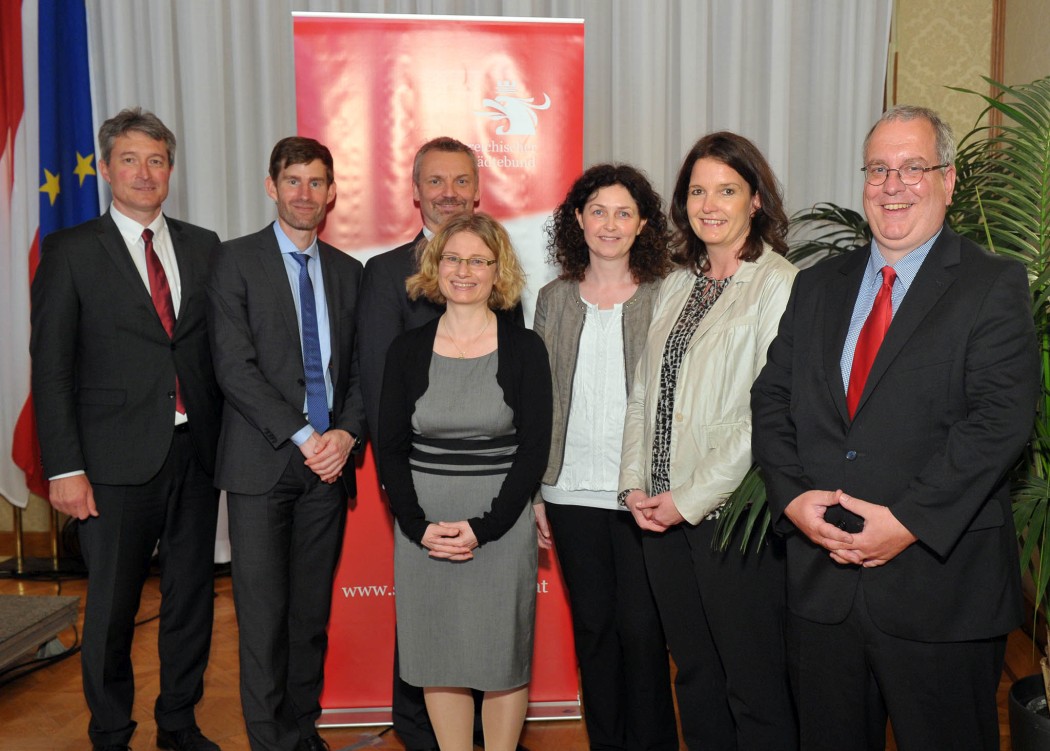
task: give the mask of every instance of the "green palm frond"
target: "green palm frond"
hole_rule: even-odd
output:
[[[1021,545],[1021,562],[1035,583],[1036,610],[1050,614],[1050,418],[1050,77],[1013,87],[985,78],[996,96],[965,89],[954,89],[980,97],[987,105],[981,117],[998,111],[1004,124],[998,127],[978,125],[961,141],[957,161],[957,182],[949,219],[956,230],[1002,254],[1019,260],[1028,270],[1034,321],[1040,342],[1043,371],[1042,392],[1032,436],[1013,477],[1013,505],[1015,525]]]
[[[786,258],[797,264],[806,259],[841,253],[870,242],[871,236],[867,221],[863,215],[855,211],[829,203],[818,203],[811,207],[800,211],[791,217],[791,231],[789,235],[793,240]]]
[[[993,111],[999,113],[1003,121],[1001,126],[978,125],[961,140],[956,163],[957,183],[948,219],[956,230],[976,241],[1024,263],[1030,272],[1034,306],[1043,308],[1042,317],[1046,321],[1047,275],[1050,258],[1050,77],[1012,88],[984,78],[998,92],[997,96],[959,88],[954,90],[979,96],[987,105],[981,116],[982,121]]]
[[[741,552],[746,552],[752,539],[756,548],[763,544],[769,531],[771,519],[770,512],[767,505],[765,487],[759,468],[754,464],[723,506],[712,545],[718,550],[726,550],[739,524],[744,524],[740,548]]]

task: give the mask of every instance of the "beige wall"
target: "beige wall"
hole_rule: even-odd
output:
[[[896,97],[894,102],[892,56],[888,88],[890,103],[923,105],[936,109],[952,126],[958,138],[972,128],[983,109],[983,102],[975,96],[949,90],[946,86],[956,86],[986,92],[988,87],[981,77],[990,75],[991,65],[993,0],[952,0],[951,4],[940,0],[898,0],[895,31],[896,69]],[[1022,0],[1034,6],[1046,0]]]
[[[1006,0],[1005,29],[1004,82],[1011,85],[1026,83],[1050,75],[1050,8],[1046,0]]]

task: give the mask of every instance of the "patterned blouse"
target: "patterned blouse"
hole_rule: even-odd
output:
[[[660,374],[660,387],[656,413],[656,423],[652,451],[652,463],[651,494],[656,495],[670,490],[670,454],[675,396],[681,365],[688,346],[701,321],[731,282],[732,276],[718,281],[698,273],[693,288],[676,322],[668,335],[664,348]],[[706,518],[717,518],[717,511]]]

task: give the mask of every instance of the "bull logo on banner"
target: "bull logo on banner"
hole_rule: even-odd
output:
[[[544,92],[544,103],[535,105],[535,97],[527,98],[516,96],[517,88],[513,81],[504,80],[497,84],[497,96],[493,98],[485,98],[482,103],[490,109],[475,112],[477,115],[489,118],[502,123],[495,129],[498,135],[535,135],[538,118],[536,111],[549,109],[551,102],[550,97]]]

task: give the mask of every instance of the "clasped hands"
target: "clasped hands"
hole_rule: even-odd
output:
[[[683,522],[684,518],[678,510],[673,501],[670,491],[665,492],[652,496],[647,496],[643,490],[633,490],[625,500],[625,504],[631,513],[637,525],[642,529],[659,533],[663,533],[673,526]]]
[[[454,561],[466,561],[474,558],[472,550],[478,546],[478,542],[468,522],[464,520],[455,522],[439,522],[429,524],[425,531],[421,542],[423,546],[429,550],[429,557]]]
[[[848,495],[840,489],[835,491],[817,490],[807,491],[796,497],[785,509],[785,514],[808,539],[829,551],[831,559],[840,564],[874,567],[885,565],[918,539],[896,518],[888,507],[868,502]],[[839,504],[846,510],[863,518],[865,523],[861,532],[850,533],[825,520],[827,509]]]
[[[315,432],[299,447],[306,460],[304,465],[320,477],[324,483],[334,483],[342,474],[342,470],[348,458],[354,443],[354,439],[347,431],[339,429],[331,429],[322,434]]]

